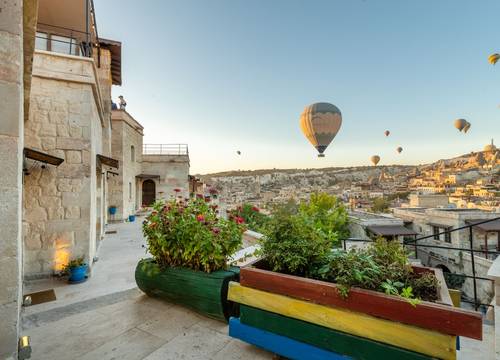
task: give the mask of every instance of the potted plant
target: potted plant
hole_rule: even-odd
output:
[[[197,198],[191,199],[173,199],[167,202],[159,201],[153,205],[153,212],[143,221],[143,232],[146,238],[148,251],[153,257],[141,260],[137,265],[135,276],[138,287],[148,295],[161,297],[173,302],[182,304],[210,317],[226,321],[231,313],[231,303],[227,301],[228,281],[237,279],[239,269],[226,266],[230,257],[241,245],[242,233],[246,228],[241,222],[218,218],[216,206]]]
[[[117,207],[115,206],[109,206],[108,210],[110,215],[115,215],[117,211]]]
[[[64,266],[63,272],[68,275],[69,275],[68,282],[74,284],[83,282],[87,280],[88,265],[85,262],[83,257],[82,257],[71,260],[67,265]]]
[[[374,245],[365,249],[346,251],[331,248],[337,245],[338,233],[344,232],[343,211],[338,203],[326,212],[317,207],[317,198],[291,212],[274,213],[264,231],[261,247],[261,260],[240,270],[240,283],[231,282],[228,296],[230,300],[241,304],[239,318],[230,321],[230,335],[293,358],[310,358],[316,350],[320,359],[325,357],[325,350],[331,359],[344,355],[359,359],[428,359],[433,358],[456,359],[456,337],[460,335],[478,339],[482,339],[482,321],[479,313],[453,308],[442,273],[436,269],[411,266],[404,250],[400,244],[379,239]],[[325,224],[337,224],[330,227]]]

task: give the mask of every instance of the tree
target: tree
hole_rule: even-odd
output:
[[[385,213],[389,212],[389,210],[390,202],[382,197],[378,197],[373,200],[372,203],[371,211],[375,213]]]

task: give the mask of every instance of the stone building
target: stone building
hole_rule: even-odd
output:
[[[142,128],[126,111],[112,115],[111,86],[121,84],[121,42],[99,38],[92,0],[37,0],[30,1],[8,0],[0,8],[0,158],[2,165],[0,176],[0,229],[2,233],[0,244],[0,349],[0,359],[17,359],[20,314],[23,291],[23,280],[49,276],[60,270],[71,258],[82,257],[91,267],[107,222],[109,206],[118,199],[122,209],[121,218],[134,212],[144,201],[144,183],[149,180],[153,181],[154,187],[149,199],[154,201],[178,186],[188,192],[189,158],[186,145],[163,145],[157,150],[153,147],[143,156]],[[122,139],[121,148],[112,141],[121,131]],[[121,174],[121,190],[116,188],[114,177]]]
[[[111,85],[121,85],[120,68],[119,43],[113,42],[119,51],[111,52],[109,43],[100,44],[93,16],[89,16],[87,24],[82,18],[86,13],[69,3],[52,0],[40,1],[33,62],[29,117],[24,125],[24,147],[62,160],[59,166],[39,166],[38,159],[25,159],[24,194],[23,198],[24,274],[26,278],[50,274],[61,269],[71,257],[83,257],[91,264],[96,252],[97,244],[103,234],[106,220],[106,203],[107,173],[113,165],[113,161],[108,161],[111,153],[110,145],[111,113]]]

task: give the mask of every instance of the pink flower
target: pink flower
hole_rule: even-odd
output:
[[[238,224],[242,224],[244,223],[244,219],[243,218],[238,216],[237,218],[236,216],[236,221]]]
[[[196,198],[201,199],[203,199],[204,198],[202,194],[196,194]]]
[[[220,229],[218,228],[214,228],[213,227],[212,232],[216,235],[220,233]]]
[[[203,215],[201,214],[200,214],[196,216],[196,220],[199,222],[204,222],[205,219]]]
[[[259,212],[260,211],[258,207],[254,206],[252,207],[252,211],[257,212]]]

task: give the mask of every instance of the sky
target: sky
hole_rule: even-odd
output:
[[[113,96],[124,95],[129,113],[145,127],[144,143],[188,143],[192,174],[243,169],[286,168],[309,168],[368,165],[370,156],[377,154],[381,157],[380,165],[399,164],[421,164],[480,150],[495,137],[500,144],[500,62],[495,68],[486,60],[491,53],[500,52],[500,2],[455,0],[444,1],[426,0],[413,1],[337,0],[95,0],[99,37],[122,41],[122,86],[113,88]],[[343,120],[342,127],[322,158],[317,158],[316,151],[299,130],[299,117],[305,106],[315,102],[329,102],[341,109]],[[466,135],[452,127],[456,118],[465,118],[473,125]],[[395,149],[400,145],[405,150],[399,155]],[[383,134],[386,129],[392,132],[387,139]]]

